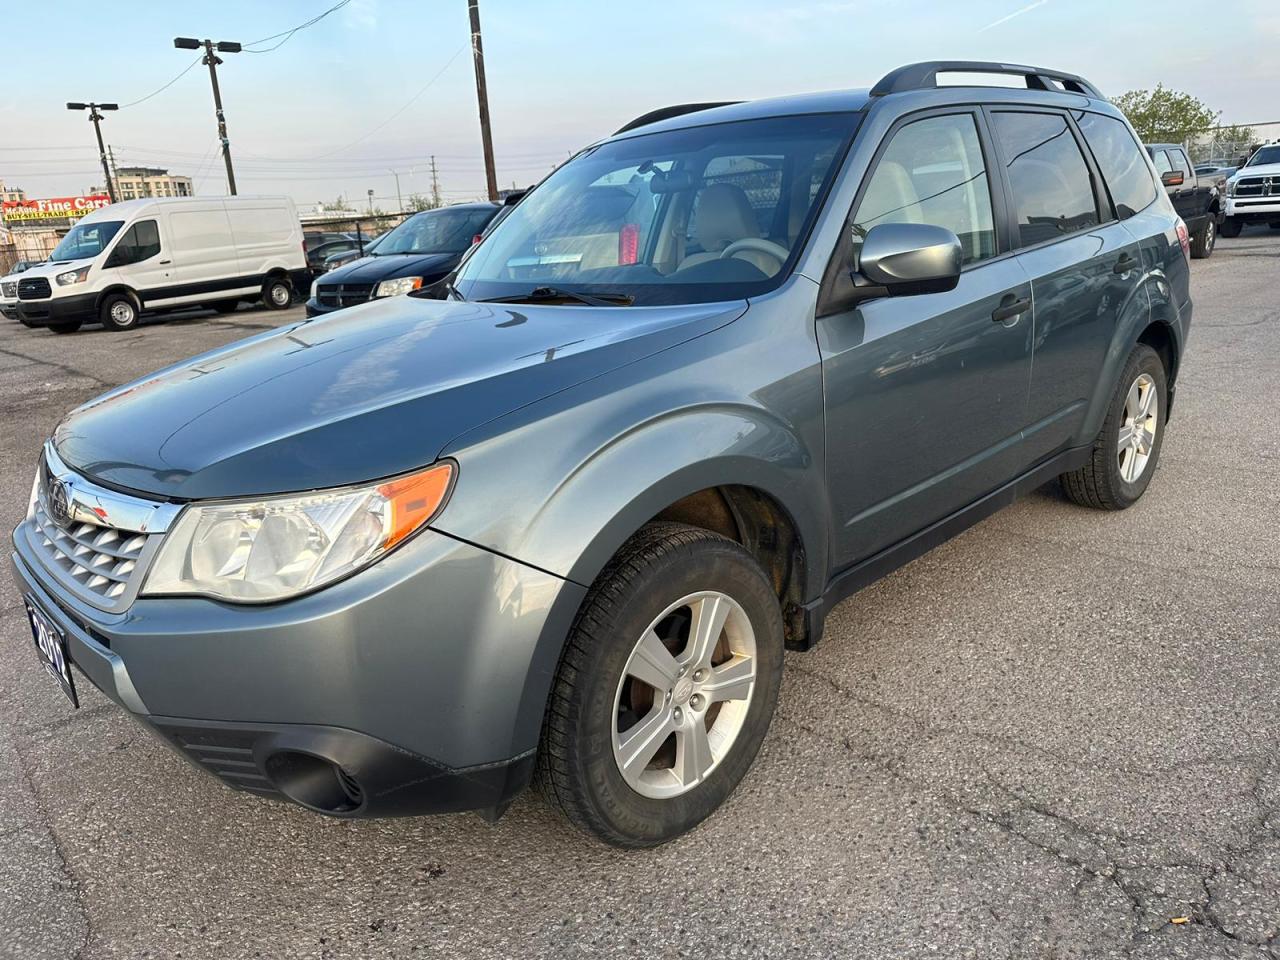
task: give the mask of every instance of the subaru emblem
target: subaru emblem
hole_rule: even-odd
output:
[[[65,527],[69,525],[72,519],[70,509],[69,495],[65,482],[55,477],[50,479],[47,490],[47,506],[50,517],[59,527]]]

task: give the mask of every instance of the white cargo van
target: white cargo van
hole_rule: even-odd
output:
[[[17,318],[28,326],[46,326],[58,332],[73,332],[84,323],[100,322],[109,330],[135,328],[142,313],[205,305],[228,313],[243,301],[261,299],[270,309],[288,308],[295,290],[306,290],[307,275],[301,228],[293,202],[287,197],[145,198],[112,204],[83,217],[62,240],[47,260],[17,277]]]

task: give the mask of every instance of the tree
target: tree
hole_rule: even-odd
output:
[[[431,197],[418,193],[414,193],[409,196],[405,205],[405,209],[416,212],[426,210],[435,209],[440,204]]]
[[[1169,89],[1158,83],[1154,90],[1140,90],[1128,91],[1113,99],[1113,103],[1125,114],[1142,140],[1148,142],[1184,143],[1194,135],[1212,127],[1220,114],[1192,95]]]

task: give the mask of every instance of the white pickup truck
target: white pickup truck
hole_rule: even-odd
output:
[[[1280,142],[1261,146],[1226,182],[1225,217],[1219,232],[1226,237],[1237,237],[1245,223],[1266,222],[1274,229],[1280,229]]]

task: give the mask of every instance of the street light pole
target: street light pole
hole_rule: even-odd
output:
[[[100,123],[103,118],[99,110],[115,111],[119,108],[117,103],[98,103],[67,102],[67,109],[79,111],[89,109],[89,120],[93,123],[103,171],[110,200],[114,203],[117,199],[114,183],[108,163],[106,150],[100,128]]]
[[[475,72],[484,159],[485,163],[488,195],[490,202],[497,202],[498,192],[488,104],[478,6],[478,0],[468,0],[472,47]]]
[[[215,51],[231,53],[241,52],[241,43],[224,41],[215,42],[208,39],[201,41],[194,38],[174,38],[174,47],[180,49],[199,49],[203,47],[205,51],[202,62],[209,67],[219,138],[221,143],[230,195],[235,196],[237,192],[225,119],[216,70],[216,66],[224,62],[216,55]]]

